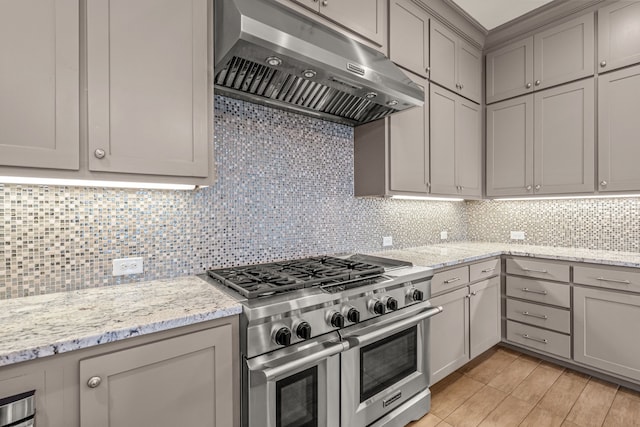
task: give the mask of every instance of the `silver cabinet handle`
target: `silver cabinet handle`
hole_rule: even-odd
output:
[[[608,182],[605,180],[604,180],[600,182],[600,185],[603,186],[607,186]]]
[[[527,339],[541,343],[545,344],[549,343],[547,339],[543,339],[532,337],[527,334],[523,334],[522,337],[526,339]]]
[[[549,272],[546,270],[542,270],[532,269],[524,267],[521,267],[521,270],[527,272],[532,272],[546,274]]]
[[[628,280],[610,279],[602,277],[599,277],[595,279],[599,281],[604,281],[608,282],[624,284],[630,284],[632,283]]]
[[[520,313],[525,316],[532,317],[544,320],[548,320],[548,316],[544,315],[533,314],[526,311],[524,311]]]
[[[454,277],[454,278],[447,280],[444,281],[445,284],[448,284],[456,282],[460,280],[462,280],[458,277]]]
[[[535,190],[537,191],[541,189],[541,185],[539,184],[535,186]]]
[[[96,388],[100,385],[102,380],[101,377],[97,376],[92,376],[87,382],[87,386],[90,388]]]
[[[101,159],[105,157],[106,155],[106,154],[105,150],[99,148],[94,151],[95,158]]]
[[[536,86],[539,86],[541,84],[541,80],[536,80],[535,83]]]
[[[533,85],[529,82],[528,82],[525,87],[527,88],[525,89],[530,89],[532,86]]]
[[[533,187],[530,185],[529,185],[524,188],[528,191],[531,191]]]
[[[488,273],[494,271],[495,271],[495,267],[493,268],[491,268],[482,270],[482,273]]]
[[[606,68],[607,62],[603,60],[603,61],[600,62],[600,67],[604,68],[605,66]]]
[[[522,288],[521,290],[524,292],[538,294],[543,295],[547,295],[548,293],[549,292],[545,291],[532,290],[528,288]]]

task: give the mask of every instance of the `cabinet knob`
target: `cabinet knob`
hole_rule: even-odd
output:
[[[535,83],[536,86],[539,86],[541,84],[541,80],[536,80]]]
[[[600,185],[603,186],[607,186],[608,182],[605,180],[604,180],[600,182]]]
[[[532,85],[529,81],[529,83],[527,83],[525,87],[528,89],[529,89],[533,86]]]
[[[535,186],[535,190],[540,190],[541,189],[541,185],[539,184]]]
[[[465,87],[464,86],[461,82],[460,84],[460,88],[461,90]]]
[[[92,376],[87,382],[87,386],[90,388],[96,388],[100,385],[102,380],[101,377],[97,376]]]
[[[525,187],[527,191],[531,191],[532,190],[532,186],[530,185],[529,185]]]
[[[604,68],[604,66],[605,68],[607,64],[606,61],[604,61],[604,60],[600,62],[600,67]]]
[[[95,158],[101,159],[105,157],[106,155],[106,154],[105,150],[99,148],[94,151]]]
[[[430,73],[430,67],[426,67],[425,71],[427,72],[425,73]]]
[[[328,2],[329,1],[326,0],[322,1],[322,5],[326,7],[327,5],[328,7]]]

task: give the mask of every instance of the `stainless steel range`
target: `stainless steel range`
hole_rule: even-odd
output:
[[[428,357],[428,318],[442,311],[441,307],[433,307],[429,304],[431,269],[389,259],[360,255],[348,257],[318,257],[241,267],[212,270],[208,272],[209,282],[225,286],[228,291],[240,298],[244,309],[240,320],[242,365],[242,424],[249,427],[384,426],[401,426],[428,413],[430,403]]]

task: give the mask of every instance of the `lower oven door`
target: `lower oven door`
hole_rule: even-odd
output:
[[[349,349],[341,355],[342,374],[341,379],[341,425],[352,427],[368,426],[409,401],[421,393],[428,399],[429,373],[427,344],[428,318],[443,311],[440,307],[433,308],[428,302],[424,302],[391,316],[386,316],[363,323],[361,327],[347,332],[342,336],[349,342]],[[422,412],[419,416],[424,415],[429,409],[427,400],[424,408],[419,408]],[[406,411],[406,404],[400,411]]]
[[[290,347],[246,361],[244,384],[247,390],[243,404],[243,426],[254,427],[334,427],[339,425],[339,391],[340,365],[339,354],[345,346],[338,340],[300,347]]]

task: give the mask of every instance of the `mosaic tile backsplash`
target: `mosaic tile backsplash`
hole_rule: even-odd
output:
[[[449,230],[449,240],[466,240],[468,223],[465,203],[361,199],[353,197],[353,128],[218,96],[215,100],[215,143],[216,185],[195,192],[0,185],[0,299],[196,274],[210,268],[263,262],[322,254],[381,250],[382,236],[392,236],[395,249],[439,242],[440,231]],[[145,273],[133,276],[111,277],[112,259],[130,256],[143,256]]]

